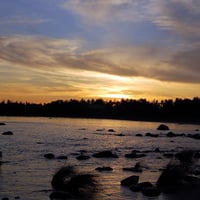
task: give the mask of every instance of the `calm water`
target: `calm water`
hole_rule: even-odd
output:
[[[122,200],[126,199],[143,200],[150,199],[139,193],[134,193],[125,188],[120,186],[120,181],[124,178],[134,174],[133,172],[123,172],[122,167],[133,167],[136,162],[140,161],[144,170],[142,173],[134,173],[140,176],[140,181],[150,181],[155,183],[160,173],[159,169],[164,167],[168,163],[169,159],[164,158],[162,154],[153,152],[147,153],[147,157],[136,159],[128,159],[123,156],[127,153],[129,153],[133,150],[147,151],[154,151],[157,146],[160,150],[177,152],[186,149],[199,149],[199,145],[200,141],[190,138],[183,137],[169,138],[165,136],[166,132],[158,131],[156,129],[160,123],[114,120],[92,119],[49,118],[31,118],[9,117],[0,117],[0,122],[5,122],[6,126],[0,126],[0,150],[3,155],[2,159],[3,163],[0,167],[0,199],[7,196],[10,200],[19,197],[23,200],[48,200],[51,192],[51,180],[55,172],[63,166],[72,165],[76,167],[79,172],[90,172],[98,175],[99,191],[94,200]],[[80,154],[80,150],[85,150],[87,155],[91,156],[93,153],[104,150],[111,150],[119,155],[119,159],[104,159],[90,158],[89,160],[79,161],[75,157]],[[171,131],[178,133],[198,133],[196,129],[200,129],[200,125],[188,125],[167,123]],[[68,155],[68,160],[48,160],[43,157],[44,153],[52,153],[56,156],[64,155]],[[161,133],[161,137],[157,138],[147,137],[135,137],[139,133],[144,135],[148,132],[155,133]],[[109,166],[113,168],[113,172],[96,172],[95,167]],[[161,195],[155,198],[149,198],[155,200],[169,200],[170,196]],[[6,131],[12,131],[15,135],[7,136],[1,134]],[[108,129],[114,129],[116,132],[108,132]],[[101,128],[101,132],[96,130]],[[118,136],[122,134],[125,136]]]

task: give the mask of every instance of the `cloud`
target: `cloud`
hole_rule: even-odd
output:
[[[117,22],[140,22],[144,21],[146,22],[150,22],[162,29],[166,29],[174,31],[177,33],[185,35],[191,34],[195,34],[195,36],[200,36],[200,26],[199,22],[200,14],[200,0],[139,0],[92,0],[67,0],[62,4],[62,8],[63,8],[74,13],[78,15],[87,22],[94,25],[101,25],[110,22],[116,23]]]
[[[43,19],[35,18],[31,18],[27,16],[12,16],[8,17],[5,18],[5,17],[0,18],[0,25],[9,25],[24,24],[28,25],[33,24],[38,24],[45,23],[49,21],[49,19]]]
[[[45,73],[57,73],[61,74],[63,73],[68,74],[68,77],[83,73],[87,76],[87,79],[92,76],[90,72],[125,77],[142,77],[159,80],[178,82],[183,82],[200,83],[200,70],[198,64],[200,61],[199,54],[200,56],[200,48],[198,45],[188,50],[177,51],[176,53],[171,52],[171,49],[164,47],[140,46],[123,46],[114,48],[98,49],[90,51],[84,51],[84,42],[79,40],[54,39],[50,38],[41,38],[22,36],[5,37],[0,37],[0,65],[3,66],[10,66],[9,65],[22,67],[33,70],[39,70]]]

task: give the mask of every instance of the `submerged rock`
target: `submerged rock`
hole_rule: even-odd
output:
[[[146,187],[142,189],[142,191],[143,195],[151,197],[158,196],[159,196],[161,192],[160,189],[156,188],[158,187],[152,186],[150,187]]]
[[[101,151],[103,152],[96,153],[92,155],[93,157],[98,158],[117,158],[119,157],[115,154],[111,152],[113,151]]]
[[[111,171],[114,170],[110,167],[107,167],[103,166],[104,167],[97,167],[95,170],[102,172],[100,171]]]
[[[3,132],[2,135],[13,135],[13,132],[9,131],[5,131],[7,132]]]
[[[56,156],[52,153],[48,153],[43,156],[47,159],[54,159],[55,157]]]
[[[158,134],[146,133],[145,136],[152,137],[158,137],[160,135]]]
[[[157,130],[169,130],[169,127],[168,126],[164,124],[160,124],[157,128]]]
[[[129,177],[128,177],[122,180],[121,183],[122,186],[126,186],[130,187],[132,185],[136,185],[137,184],[139,180],[139,176],[134,175]]]
[[[80,155],[75,158],[78,160],[86,160],[90,159],[90,156],[84,155]]]

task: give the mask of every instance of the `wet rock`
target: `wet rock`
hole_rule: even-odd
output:
[[[3,132],[2,135],[13,135],[13,132],[9,131],[5,131],[7,132]]]
[[[105,131],[104,127],[103,129],[96,129],[97,132]]]
[[[113,151],[101,151],[103,152],[96,153],[92,155],[93,157],[98,158],[117,158],[119,157],[115,154],[111,152]]]
[[[123,168],[124,171],[129,171],[141,173],[143,171],[141,166],[139,162],[137,162],[134,167],[130,167],[126,168],[128,167]]]
[[[5,197],[3,197],[2,200],[9,200],[9,198]]]
[[[0,126],[5,125],[7,125],[5,123],[1,122],[0,121]]]
[[[21,197],[18,196],[14,197],[14,199],[21,199],[19,198]]]
[[[146,133],[145,136],[152,137],[158,137],[159,135],[158,134]]]
[[[143,182],[133,185],[130,186],[130,190],[134,191],[135,192],[139,192],[148,187],[153,187],[152,183],[148,182]]]
[[[196,133],[198,134],[188,134],[187,137],[188,137],[199,140],[200,138],[200,134]]]
[[[108,129],[108,132],[115,132],[115,130],[113,129]]]
[[[183,181],[186,176],[186,172],[184,168],[180,165],[170,164],[168,164],[166,168],[163,171],[157,181],[157,185],[160,187],[168,187],[173,185],[177,186],[175,185],[180,185],[181,181],[182,183]]]
[[[151,187],[146,187],[142,189],[143,196],[144,195],[150,197],[159,196],[161,192],[157,187],[153,186]]]
[[[167,137],[176,137],[185,136],[185,134],[184,133],[178,134],[174,133],[170,131],[170,132],[167,133]]]
[[[163,156],[167,158],[173,158],[174,156],[174,154],[172,153],[164,153]]]
[[[168,126],[164,124],[160,124],[157,128],[157,130],[169,130],[169,127]]]
[[[137,133],[139,134],[136,134],[137,137],[142,137],[144,135]]]
[[[128,158],[141,158],[146,156],[147,155],[142,153],[138,154],[134,151],[130,152],[132,153],[126,154],[125,153],[125,157]]]
[[[104,167],[97,167],[95,170],[102,172],[100,171],[112,171],[114,170],[110,167],[106,167],[102,166]]]
[[[78,160],[86,160],[90,159],[90,156],[84,155],[80,155],[75,158]]]
[[[128,177],[122,180],[121,183],[122,186],[126,186],[130,187],[132,185],[136,185],[137,184],[139,180],[139,176],[134,175],[129,177]]]
[[[161,149],[157,148],[153,151],[159,153],[161,151],[159,150]]]
[[[179,160],[180,160],[181,163],[188,163],[192,164],[193,162],[193,160],[195,153],[194,151],[187,150],[189,151],[182,151],[178,153],[175,154],[175,157]]]
[[[55,157],[55,155],[51,153],[48,153],[43,156],[47,159],[54,159]]]

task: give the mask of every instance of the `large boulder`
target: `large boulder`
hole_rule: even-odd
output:
[[[136,185],[137,184],[139,180],[139,176],[133,175],[131,176],[126,178],[121,181],[121,185],[123,186],[127,186],[130,187],[132,185]]]

